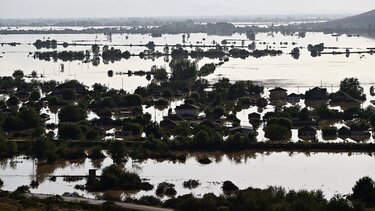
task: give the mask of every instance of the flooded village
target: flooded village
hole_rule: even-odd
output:
[[[375,11],[339,17],[308,17],[259,19],[246,17],[172,19],[154,18],[73,20],[38,19],[34,20],[0,19],[0,210],[197,210],[372,210],[375,206],[375,158],[375,78],[373,73],[375,62]]]

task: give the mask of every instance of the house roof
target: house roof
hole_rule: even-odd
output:
[[[285,91],[286,93],[287,90],[280,87],[276,87],[276,88],[269,90],[270,92],[277,91]]]
[[[319,92],[327,92],[327,89],[325,88],[315,87],[312,89],[308,91]]]
[[[176,110],[181,109],[199,109],[199,107],[191,104],[183,104],[181,105],[176,107]]]
[[[238,127],[234,127],[228,130],[231,132],[239,130],[253,130],[253,127],[251,126],[236,126]]]
[[[294,93],[292,93],[287,96],[288,97],[299,97],[301,96]]]
[[[310,132],[311,131],[312,132],[317,130],[313,127],[309,126],[305,126],[305,127],[300,128],[299,131],[309,131]]]

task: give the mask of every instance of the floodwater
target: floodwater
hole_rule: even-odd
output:
[[[241,188],[252,187],[264,188],[270,185],[282,186],[288,189],[299,189],[304,188],[309,190],[322,189],[327,196],[331,198],[335,193],[348,194],[357,179],[364,176],[371,176],[375,179],[374,157],[364,154],[354,154],[350,156],[346,153],[338,154],[316,153],[308,155],[298,153],[291,155],[284,153],[261,154],[259,153],[243,155],[216,155],[216,161],[206,166],[199,164],[195,157],[191,157],[184,163],[175,163],[168,161],[159,162],[151,159],[140,163],[128,161],[125,167],[131,171],[136,171],[143,178],[149,179],[151,184],[156,185],[161,182],[166,181],[176,184],[178,194],[193,193],[199,195],[210,192],[221,194],[220,184],[226,180],[231,180]],[[325,43],[325,47],[339,47],[334,51],[344,51],[349,47],[353,52],[375,47],[375,40],[370,38],[341,36],[335,37],[329,34],[317,33],[307,33],[305,38],[277,33],[269,34],[257,34],[256,49],[273,48],[289,53],[294,47],[302,47],[300,59],[296,60],[287,54],[273,57],[238,59],[230,58],[229,62],[217,68],[216,72],[205,78],[212,82],[227,76],[231,81],[244,80],[252,80],[267,87],[264,96],[268,96],[268,90],[278,85],[287,89],[289,93],[303,93],[307,90],[316,86],[326,87],[330,93],[337,91],[340,81],[346,77],[358,77],[368,97],[363,107],[371,105],[369,101],[375,99],[369,95],[370,86],[375,85],[375,77],[373,73],[375,65],[375,56],[352,54],[348,57],[344,55],[324,55],[312,58],[306,48],[308,44]],[[148,35],[113,35],[111,42],[104,34],[73,34],[47,35],[0,35],[0,43],[17,42],[22,44],[14,47],[5,45],[0,47],[0,76],[10,76],[14,70],[21,69],[28,75],[34,70],[45,77],[40,80],[55,80],[60,81],[76,79],[88,86],[101,82],[111,88],[122,89],[132,92],[139,86],[146,86],[149,82],[145,77],[121,75],[116,74],[111,78],[107,76],[107,71],[122,72],[142,70],[150,70],[152,65],[169,67],[166,58],[144,59],[133,57],[127,60],[106,63],[102,61],[98,66],[84,64],[80,61],[68,62],[39,61],[28,55],[38,50],[31,44],[37,39],[55,39],[59,42],[87,44],[97,43],[110,46],[128,44],[145,44],[151,41],[161,45],[182,43],[182,35],[164,35],[160,38],[153,38]],[[29,185],[31,180],[37,179],[40,183],[39,187],[31,192],[59,194],[75,191],[85,196],[93,198],[101,194],[74,190],[76,184],[84,184],[85,180],[69,183],[60,178],[55,182],[48,180],[48,175],[87,175],[90,168],[97,168],[100,176],[100,169],[111,164],[111,159],[107,158],[101,163],[93,163],[90,159],[74,162],[63,161],[55,165],[38,165],[34,160],[18,158],[2,162],[0,168],[0,177],[5,183],[4,189],[13,190],[22,185]],[[218,43],[225,39],[238,40],[236,45],[241,45],[241,40],[246,39],[245,34],[235,34],[231,36],[213,36],[205,34],[192,34],[185,44],[203,44],[210,45],[214,41]],[[171,103],[170,107],[160,110],[153,107],[148,108],[144,107],[144,111],[150,113],[154,121],[160,122],[169,109],[181,104],[181,99]],[[193,191],[182,188],[182,182],[189,179],[198,179],[202,185]],[[254,106],[236,113],[242,125],[248,125],[247,114],[258,110]],[[127,50],[136,54],[145,50],[145,47],[135,47],[115,46],[123,51]],[[59,45],[57,51],[68,50],[89,50],[91,46],[70,46],[65,49]],[[218,63],[219,59],[197,59],[199,66],[212,62]],[[153,195],[154,191],[141,191],[131,196]],[[292,141],[298,141],[297,131],[293,130]],[[266,141],[260,128],[258,137],[260,141]],[[51,122],[59,122],[55,115],[51,113]],[[263,114],[274,109],[269,106],[261,112]],[[319,141],[323,141],[319,130],[318,135]],[[59,70],[62,63],[65,67],[64,71]],[[162,52],[162,46],[155,49]],[[341,127],[342,123],[339,122],[334,124]],[[372,137],[367,142],[375,142]],[[52,51],[45,48],[39,51]],[[345,141],[337,138],[336,142]],[[246,47],[251,42],[245,42]]]
[[[265,188],[269,186],[280,186],[290,189],[322,190],[326,197],[330,198],[335,194],[349,194],[356,181],[361,177],[368,176],[375,178],[375,160],[373,156],[366,154],[328,153],[313,153],[309,154],[280,152],[268,153],[260,153],[244,152],[235,154],[227,154],[215,153],[207,155],[213,162],[208,165],[202,165],[197,160],[197,155],[192,155],[183,163],[168,161],[159,161],[151,159],[139,162],[129,159],[125,166],[126,170],[138,173],[142,178],[147,180],[156,187],[158,183],[166,181],[175,184],[178,195],[192,193],[198,196],[212,192],[218,195],[222,194],[221,186],[223,181],[230,180],[242,189],[249,187],[260,188]],[[87,175],[90,168],[97,168],[99,176],[103,168],[113,163],[109,157],[100,162],[94,162],[89,159],[72,162],[65,161],[52,165],[39,165],[31,159],[18,157],[1,162],[0,168],[0,177],[4,182],[4,190],[13,190],[22,185],[29,185],[32,180],[37,180],[40,184],[38,188],[30,190],[35,193],[62,194],[66,192],[76,192],[87,197],[94,198],[102,194],[77,190],[73,186],[85,184],[85,179],[75,182],[67,182],[60,178],[53,182],[49,180],[50,176],[75,175]],[[198,179],[201,185],[197,189],[191,190],[183,188],[182,183],[190,179]],[[116,191],[124,196],[140,197],[144,195],[154,195],[155,189],[151,191],[127,192]]]

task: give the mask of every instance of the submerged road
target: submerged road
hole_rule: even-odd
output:
[[[122,208],[134,210],[145,211],[173,211],[173,209],[162,208],[135,204],[122,202],[114,202],[116,205]],[[67,202],[82,202],[93,205],[99,205],[99,206],[106,202],[105,200],[100,200],[84,198],[74,197],[61,196],[64,201]],[[46,194],[38,194],[28,193],[24,195],[27,197],[33,197],[41,199],[45,199],[50,197],[54,197],[56,195]]]

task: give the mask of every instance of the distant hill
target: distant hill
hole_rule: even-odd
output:
[[[367,28],[371,25],[372,28],[375,28],[375,9],[358,15],[343,18],[330,21],[322,23],[319,23],[320,27],[325,27],[334,28],[341,27],[348,28],[346,27],[353,28]]]

